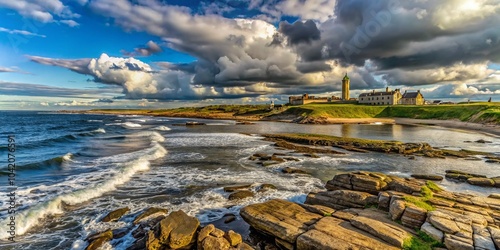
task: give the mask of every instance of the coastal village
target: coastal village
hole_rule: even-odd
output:
[[[371,92],[361,93],[358,98],[350,98],[350,79],[346,73],[342,81],[342,92],[341,97],[332,96],[328,97],[311,96],[306,93],[301,96],[289,96],[289,105],[304,105],[310,103],[356,103],[368,105],[425,105],[425,99],[420,90],[415,92],[405,91],[402,94],[400,89],[396,89],[392,90],[388,87],[386,87],[385,91],[380,91],[372,90]]]

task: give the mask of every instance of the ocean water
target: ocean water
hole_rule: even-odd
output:
[[[498,153],[500,149],[500,138],[473,132],[425,126],[374,125],[306,125],[282,123],[260,122],[254,125],[235,125],[235,121],[222,121],[158,117],[70,114],[28,112],[0,112],[1,125],[0,130],[0,249],[85,249],[85,238],[90,234],[108,229],[127,227],[133,229],[132,221],[135,215],[152,206],[168,208],[170,212],[181,209],[205,223],[217,220],[227,213],[237,214],[242,206],[275,198],[303,201],[308,192],[322,189],[325,182],[338,173],[355,170],[379,171],[406,177],[414,173],[443,174],[449,168],[500,177],[500,166],[479,161],[468,161],[457,159],[434,159],[420,158],[409,160],[402,156],[373,153],[348,153],[344,155],[323,155],[319,158],[312,158],[274,148],[271,142],[264,141],[260,134],[286,132],[317,133],[341,136],[429,143],[434,146],[453,149],[460,148]],[[9,134],[15,135],[17,148],[16,153],[16,243],[8,242],[8,203],[7,138]],[[262,183],[274,184],[279,190],[257,193],[255,197],[239,201],[229,201],[223,190],[224,185],[251,183],[254,190]],[[275,152],[286,153],[298,158],[298,162],[286,162],[264,168],[247,158],[258,152],[271,154]],[[493,188],[481,188],[445,180],[440,184],[450,190],[482,195],[499,191]],[[110,211],[127,206],[132,210],[120,222],[103,223],[99,220]],[[135,240],[129,235],[113,240],[107,245],[107,249],[124,249]],[[280,169],[287,166],[304,169],[312,175],[294,175],[282,174]],[[175,126],[188,121],[204,121],[208,126]],[[493,142],[487,144],[465,143],[482,139]]]

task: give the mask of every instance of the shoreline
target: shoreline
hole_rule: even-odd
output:
[[[96,111],[89,110],[85,111],[58,111],[65,113],[95,114],[112,115],[139,115],[159,117],[188,118],[218,120],[251,121],[284,122],[290,123],[313,124],[388,124],[400,125],[423,126],[437,126],[450,129],[457,129],[480,133],[496,137],[500,137],[500,125],[466,122],[455,120],[419,119],[405,118],[340,118],[310,119],[305,122],[296,122],[301,118],[296,116],[283,116],[277,115],[273,117],[245,116],[235,116],[232,114],[224,113],[207,115],[192,113],[178,113],[170,112],[158,113],[146,112],[143,110],[125,110],[121,112],[112,111],[108,112],[104,111]]]

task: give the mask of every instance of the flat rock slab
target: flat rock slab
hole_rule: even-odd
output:
[[[362,230],[367,232],[376,237],[381,239],[390,244],[397,247],[403,247],[404,241],[411,237],[409,233],[403,229],[399,227],[373,219],[368,217],[362,216],[356,216],[350,220],[351,224],[355,227]]]
[[[304,208],[297,204],[286,200],[275,199],[263,203],[253,204],[241,209],[240,214],[244,220],[254,228],[268,235],[270,235],[294,244],[298,236],[306,232],[308,228],[322,217],[321,215],[309,212]]]
[[[324,217],[311,227],[311,229],[298,237],[296,247],[297,250],[338,250],[371,249],[378,249],[391,250],[400,249],[384,242],[382,240],[375,238],[369,234],[353,227],[349,222],[331,217]]]

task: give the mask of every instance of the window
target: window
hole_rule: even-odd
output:
[[[383,100],[384,100],[384,97],[380,98]]]

